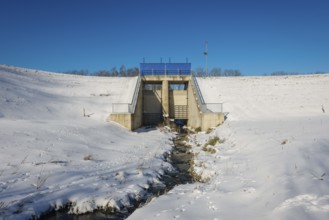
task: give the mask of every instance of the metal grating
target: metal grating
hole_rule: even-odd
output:
[[[173,105],[175,106],[170,106],[170,118],[181,119],[188,119],[188,106],[186,105]]]

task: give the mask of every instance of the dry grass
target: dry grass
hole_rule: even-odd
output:
[[[205,145],[205,146],[209,145],[214,146],[218,143],[221,144],[225,142],[225,139],[221,139],[217,136],[213,136],[215,137],[211,137]]]
[[[214,146],[218,143],[221,144],[225,142],[225,139],[221,139],[217,136],[213,136],[215,137],[211,137],[208,141],[203,147],[202,150],[206,152],[208,152],[212,154],[216,153],[216,149],[212,147]]]
[[[214,129],[212,128],[208,128],[206,132],[206,134],[210,134]]]
[[[281,144],[282,145],[284,145],[288,143],[288,139],[286,139],[282,141]]]
[[[83,160],[92,160],[93,158],[91,154],[89,154],[85,156],[84,155]]]
[[[195,132],[198,132],[196,133],[201,132],[201,127],[197,127],[196,129],[195,127]]]
[[[204,146],[202,149],[202,150],[211,154],[212,154],[216,153],[216,149],[212,147]]]

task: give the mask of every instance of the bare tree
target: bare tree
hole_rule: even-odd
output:
[[[273,76],[277,76],[288,75],[288,73],[284,71],[277,71],[270,74]]]
[[[133,69],[132,68],[128,68],[127,71],[127,75],[128,77],[133,75]]]
[[[119,74],[119,73],[116,68],[117,67],[113,67],[110,72],[111,72],[111,76],[118,76]]]
[[[111,76],[111,72],[107,70],[101,70],[97,72],[96,71],[95,76],[104,76],[108,77]]]
[[[242,76],[241,72],[238,70],[232,70],[228,69],[230,70],[224,70],[223,76]]]
[[[241,70],[234,70],[234,75],[232,76],[242,76],[241,72],[239,71]]]
[[[72,70],[64,72],[65,74],[80,75],[90,75],[88,70]]]
[[[202,67],[198,67],[195,71],[195,76],[199,76],[200,77],[204,75],[204,71]]]
[[[122,76],[127,76],[127,71],[125,65],[121,65],[119,72],[119,75]]]
[[[215,67],[211,70],[210,75],[213,76],[221,76],[222,75],[221,72],[221,68]]]
[[[134,66],[132,73],[133,73],[132,76],[138,76],[139,74],[139,68],[135,67]]]

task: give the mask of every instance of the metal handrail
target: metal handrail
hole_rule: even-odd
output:
[[[129,109],[130,113],[134,113],[135,111],[138,98],[139,91],[140,89],[141,81],[141,77],[139,74],[137,81],[133,97],[132,103],[130,104],[129,105]]]
[[[210,112],[207,108],[204,101],[203,97],[201,93],[201,91],[194,75],[193,77],[192,75],[191,79],[193,89],[194,87],[195,93],[196,91],[198,105],[201,111],[204,112]]]
[[[192,76],[193,83],[196,89],[201,102],[201,104],[205,104],[204,98],[203,97],[199,86],[195,76]]]
[[[196,91],[198,105],[200,106],[200,110],[203,112],[223,112],[223,103],[207,103],[205,102],[203,97],[198,83],[195,76],[192,76],[192,84]]]

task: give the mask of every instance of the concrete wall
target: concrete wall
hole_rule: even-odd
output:
[[[107,120],[108,121],[112,121],[117,123],[125,127],[130,130],[134,130],[142,126],[143,112],[143,97],[142,82],[140,87],[136,104],[135,112],[134,114],[126,113],[112,113],[110,116]]]
[[[162,109],[163,117],[165,125],[168,125],[169,123],[169,85],[167,80],[163,80],[162,83]]]
[[[224,113],[209,113],[201,112],[198,102],[196,92],[193,88],[190,81],[188,85],[187,95],[188,113],[188,126],[194,128],[198,128],[200,127],[203,132],[212,127],[218,126],[224,122]],[[143,118],[143,94],[142,83],[139,91],[138,98],[136,105],[135,114],[124,113],[116,114],[111,114],[109,119],[122,125],[130,130],[134,130],[142,126]],[[165,89],[162,88],[162,106],[165,114],[169,112],[169,99],[168,82],[173,81],[186,81],[190,80],[190,77],[185,77],[177,76],[165,77],[154,76],[146,78],[145,81],[156,81],[158,80],[163,82],[163,86]],[[179,100],[179,97],[177,97],[178,103],[184,100]],[[167,102],[163,100],[165,98]],[[179,92],[180,91],[174,91]]]
[[[130,130],[134,130],[141,127],[142,126],[143,118],[143,86],[143,82],[141,82],[138,96],[136,104],[135,112],[132,116],[132,125]]]
[[[204,113],[202,114],[201,115],[201,122],[202,120],[201,126],[201,130],[203,131],[207,131],[209,128],[214,127],[215,127],[222,124],[224,121],[224,114],[222,113]]]
[[[188,89],[188,100],[189,112],[188,127],[196,128],[200,127],[202,131],[205,131],[212,127],[218,126],[224,122],[224,114],[222,113],[208,113],[202,112],[198,104],[196,90],[195,92],[192,86],[189,82]]]
[[[143,108],[144,108],[143,111],[145,113],[162,113],[162,99],[161,95],[162,91],[160,90],[144,90],[143,93],[144,98]]]
[[[113,121],[129,129],[129,130],[133,130],[132,123],[132,114],[128,113],[112,113],[109,118],[108,121]]]
[[[170,105],[188,105],[187,100],[188,99],[187,94],[187,90],[171,90],[169,91],[170,95]]]
[[[188,85],[188,108],[189,110],[188,119],[189,117],[187,126],[189,127],[196,128],[201,127],[202,124],[200,111],[196,98],[197,97],[194,93],[194,91],[190,82]]]

